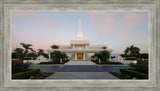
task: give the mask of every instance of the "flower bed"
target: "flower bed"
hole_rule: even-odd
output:
[[[144,73],[138,72],[131,69],[120,69],[121,74],[123,74],[131,76],[133,79],[133,77],[137,77],[139,79],[148,79],[148,75]]]
[[[40,69],[30,69],[29,71],[21,72],[13,74],[12,75],[12,79],[29,79],[30,77],[40,73]]]
[[[43,71],[45,72],[39,72],[41,73],[34,75],[36,76],[31,76],[30,79],[43,79],[55,73],[51,72]]]
[[[40,69],[31,69],[28,71],[22,72],[13,74],[12,77],[12,79],[43,79],[55,73],[51,72],[45,72],[47,71],[43,72],[40,72]]]
[[[121,79],[132,79],[132,77],[128,75],[121,74],[121,72],[111,71],[113,72],[108,72],[111,74]]]
[[[12,74],[20,72],[28,71],[28,66],[29,68],[30,63],[23,63],[23,61],[19,60],[12,60]]]

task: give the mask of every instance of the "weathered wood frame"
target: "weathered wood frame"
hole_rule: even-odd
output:
[[[95,91],[95,90],[128,91],[126,90],[133,91],[143,91],[141,90],[150,91],[155,91],[159,89],[160,85],[159,86],[160,78],[159,66],[160,56],[160,43],[159,16],[160,15],[159,8],[160,1],[158,0],[65,0],[12,0],[0,0],[0,80],[0,90],[4,90],[21,91],[21,90],[28,91],[38,91],[49,90],[47,91],[53,90],[57,91],[64,90],[72,91],[81,90],[90,90]],[[11,77],[11,40],[12,42],[11,35],[11,15],[13,11],[65,11],[65,12],[69,11],[73,11],[77,12],[82,11],[105,11],[118,12],[122,11],[127,12],[133,11],[131,12],[141,12],[143,11],[148,12],[149,16],[149,79],[147,80],[98,80],[94,79],[90,80],[75,80],[77,79],[71,80],[64,79],[62,80],[12,80]]]

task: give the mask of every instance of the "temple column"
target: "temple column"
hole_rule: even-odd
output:
[[[85,61],[85,51],[83,55],[84,58],[83,58]]]
[[[49,60],[51,60],[51,55],[49,51]]]
[[[73,45],[73,49],[75,49],[75,45]]]
[[[87,45],[85,46],[86,48],[87,50]]]
[[[77,53],[75,51],[75,60],[77,60]]]

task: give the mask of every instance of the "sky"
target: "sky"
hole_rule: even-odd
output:
[[[81,16],[81,26],[84,40],[90,40],[90,45],[106,45],[108,49],[113,49],[113,53],[123,53],[126,48],[132,45],[133,45],[139,48],[141,53],[148,53],[148,13],[146,12],[104,12],[100,11],[102,12],[12,12],[12,30],[11,28],[12,34],[12,51],[16,48],[21,48],[23,47],[19,44],[21,43],[32,44],[32,48],[37,51],[39,49],[43,49],[45,50],[50,49],[51,44],[52,45],[70,45],[70,40],[76,40],[79,24],[79,16]]]

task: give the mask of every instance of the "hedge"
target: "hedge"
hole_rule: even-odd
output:
[[[59,62],[61,61],[56,61],[44,62],[38,63],[40,64],[63,64],[69,61],[70,60],[66,60],[64,61],[63,59],[62,63]]]
[[[92,60],[92,62],[97,63],[95,64],[123,64],[119,62],[115,62],[105,61],[101,61],[101,63],[98,62],[100,61],[96,60]]]
[[[127,68],[123,69],[120,69],[120,72],[123,74],[131,76],[133,79],[133,77],[137,77],[139,79],[148,79],[148,75],[144,73],[139,72],[129,69],[125,69]]]
[[[31,69],[28,71],[22,72],[13,74],[12,77],[12,79],[29,79],[31,75],[32,76],[33,76],[40,73],[40,69]]]

